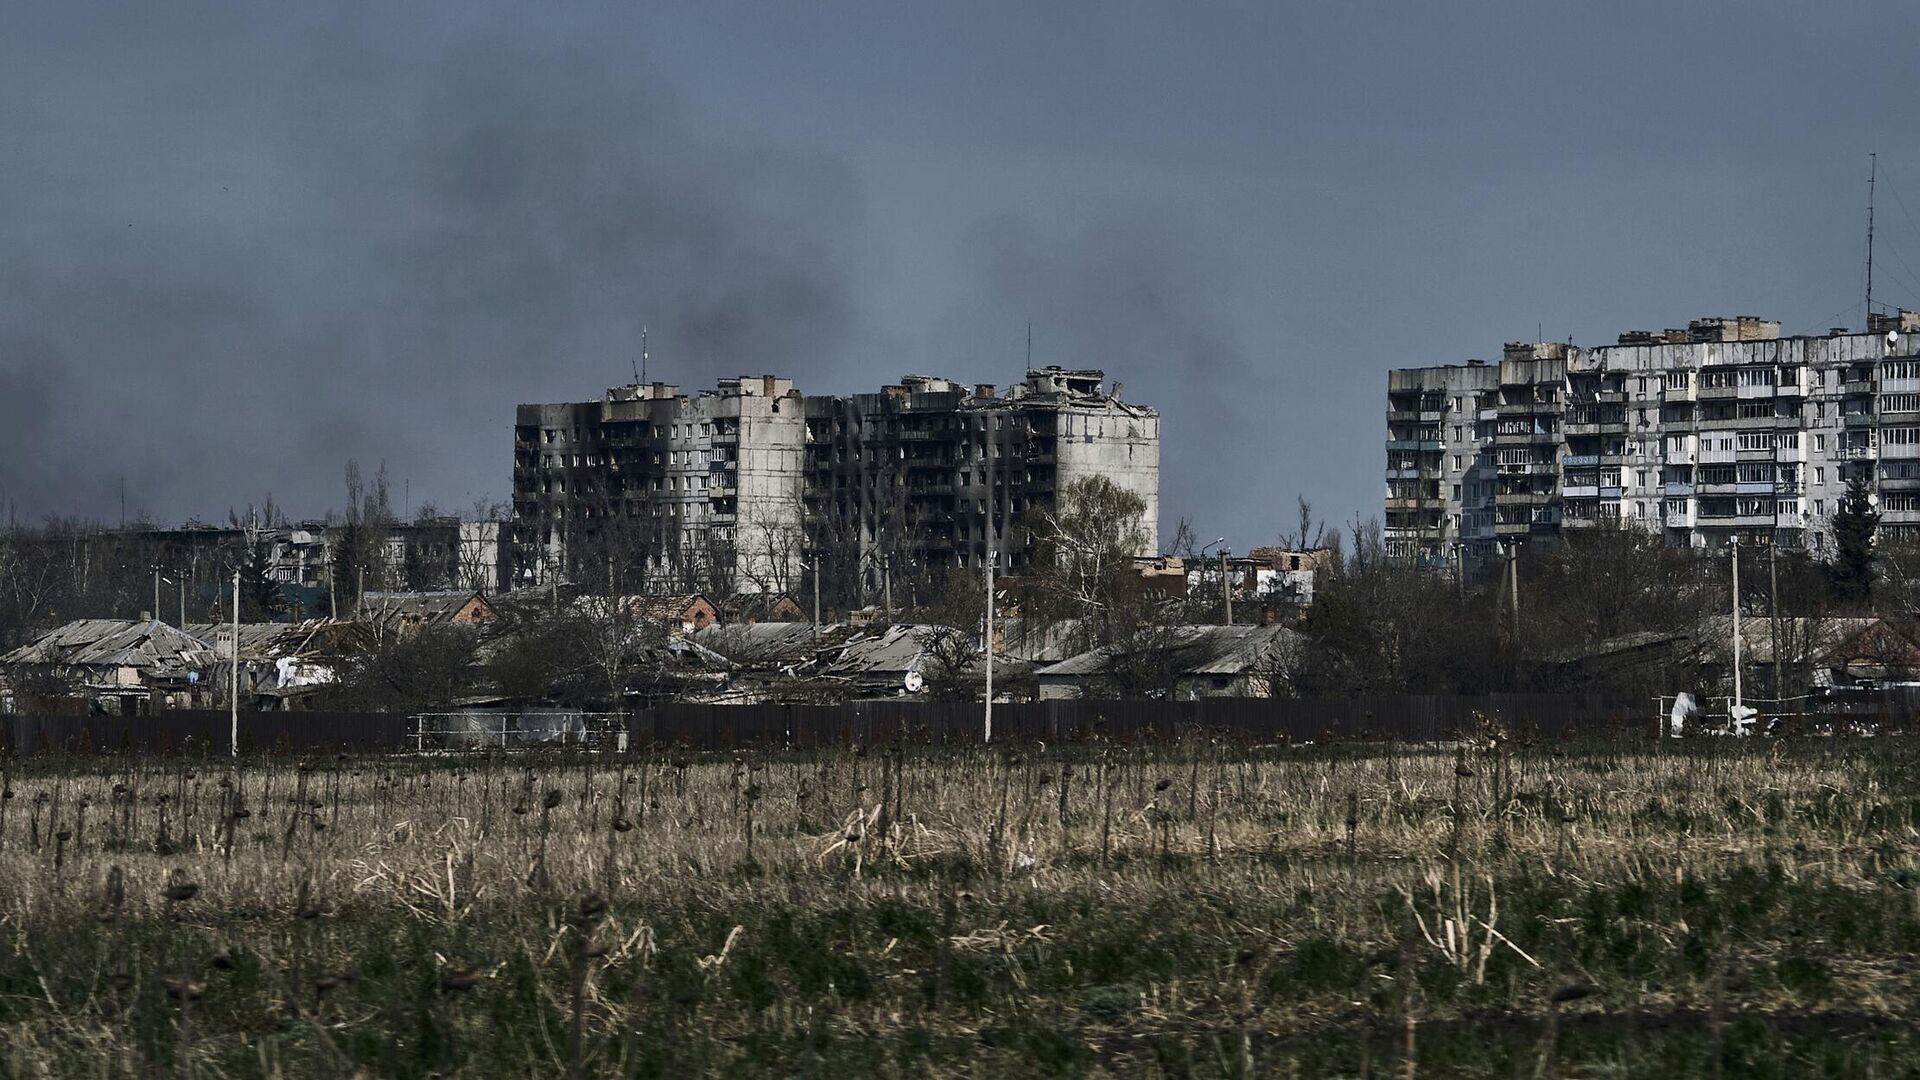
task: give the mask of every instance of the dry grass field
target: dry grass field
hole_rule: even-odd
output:
[[[0,826],[0,1070],[10,1076],[1464,1076],[1893,1076],[1920,1070],[1914,1006],[1920,985],[1920,755],[1906,739],[1522,744],[1489,731],[1457,747],[1232,747],[1213,743],[725,756],[658,754],[243,760],[12,758]]]

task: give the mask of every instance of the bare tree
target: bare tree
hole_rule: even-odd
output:
[[[1030,527],[1037,541],[1034,563],[1024,582],[1023,609],[1044,620],[1070,618],[1080,619],[1077,646],[1086,650],[1118,640],[1131,630],[1140,616],[1138,575],[1132,572],[1132,555],[1145,547],[1144,503],[1139,496],[1098,475],[1072,481],[1060,494],[1056,509],[1036,508]]]
[[[1178,521],[1171,539],[1166,547],[1166,553],[1188,560],[1196,558],[1200,546],[1197,534],[1189,518],[1182,517]]]
[[[386,588],[389,568],[387,532],[393,521],[386,469],[383,461],[370,485],[364,481],[357,461],[349,460],[345,469],[347,503],[340,524],[333,529],[329,538],[331,550],[330,571],[333,587],[354,599],[356,608],[363,588]]]
[[[456,626],[423,626],[404,633],[378,632],[371,649],[345,663],[339,683],[326,694],[339,707],[384,712],[421,712],[449,708],[474,687],[478,671],[475,662],[479,638],[473,628]]]

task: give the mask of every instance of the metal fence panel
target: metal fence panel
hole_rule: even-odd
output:
[[[1576,732],[1628,731],[1650,734],[1658,728],[1658,703],[1619,695],[1497,694],[1478,696],[1382,695],[1310,700],[1219,698],[1179,701],[1064,699],[994,705],[995,742],[1104,740],[1122,743],[1162,740],[1193,733],[1244,742],[1355,740],[1428,741],[1453,737],[1485,717],[1497,720],[1519,738],[1561,738]],[[981,704],[870,699],[834,705],[717,705],[676,703],[639,711],[625,718],[628,748],[677,747],[693,750],[772,748],[808,749],[884,744],[897,738],[916,745],[978,744],[982,736],[983,710]],[[230,718],[223,711],[181,710],[136,717],[27,715],[0,715],[0,751],[226,753]],[[397,714],[268,712],[240,714],[243,750],[328,751],[414,749],[414,720]],[[1920,710],[1920,689],[1881,692],[1866,709],[1882,724],[1909,725]],[[500,714],[521,720],[545,713]]]

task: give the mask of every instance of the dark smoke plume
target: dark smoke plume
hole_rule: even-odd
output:
[[[587,44],[552,50],[501,36],[387,45],[372,23],[265,29],[234,10],[171,19],[132,5],[114,34],[49,26],[0,78],[0,144],[10,162],[0,176],[0,494],[27,516],[59,512],[113,517],[122,483],[134,505],[164,519],[217,515],[269,493],[300,514],[338,504],[343,462],[385,460],[416,495],[452,507],[507,491],[511,410],[516,401],[581,399],[630,378],[645,323],[658,376],[695,388],[720,374],[784,371],[824,385],[857,320],[846,277],[864,225],[861,194],[848,168],[832,157],[727,132],[689,112],[626,57]]]

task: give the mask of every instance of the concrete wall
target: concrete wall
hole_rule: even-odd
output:
[[[1137,415],[1117,407],[1067,407],[1059,410],[1059,433],[1057,441],[1058,491],[1082,477],[1100,475],[1140,497],[1146,506],[1142,521],[1145,545],[1133,554],[1147,556],[1158,552],[1159,491],[1158,486],[1160,422],[1158,415]]]

